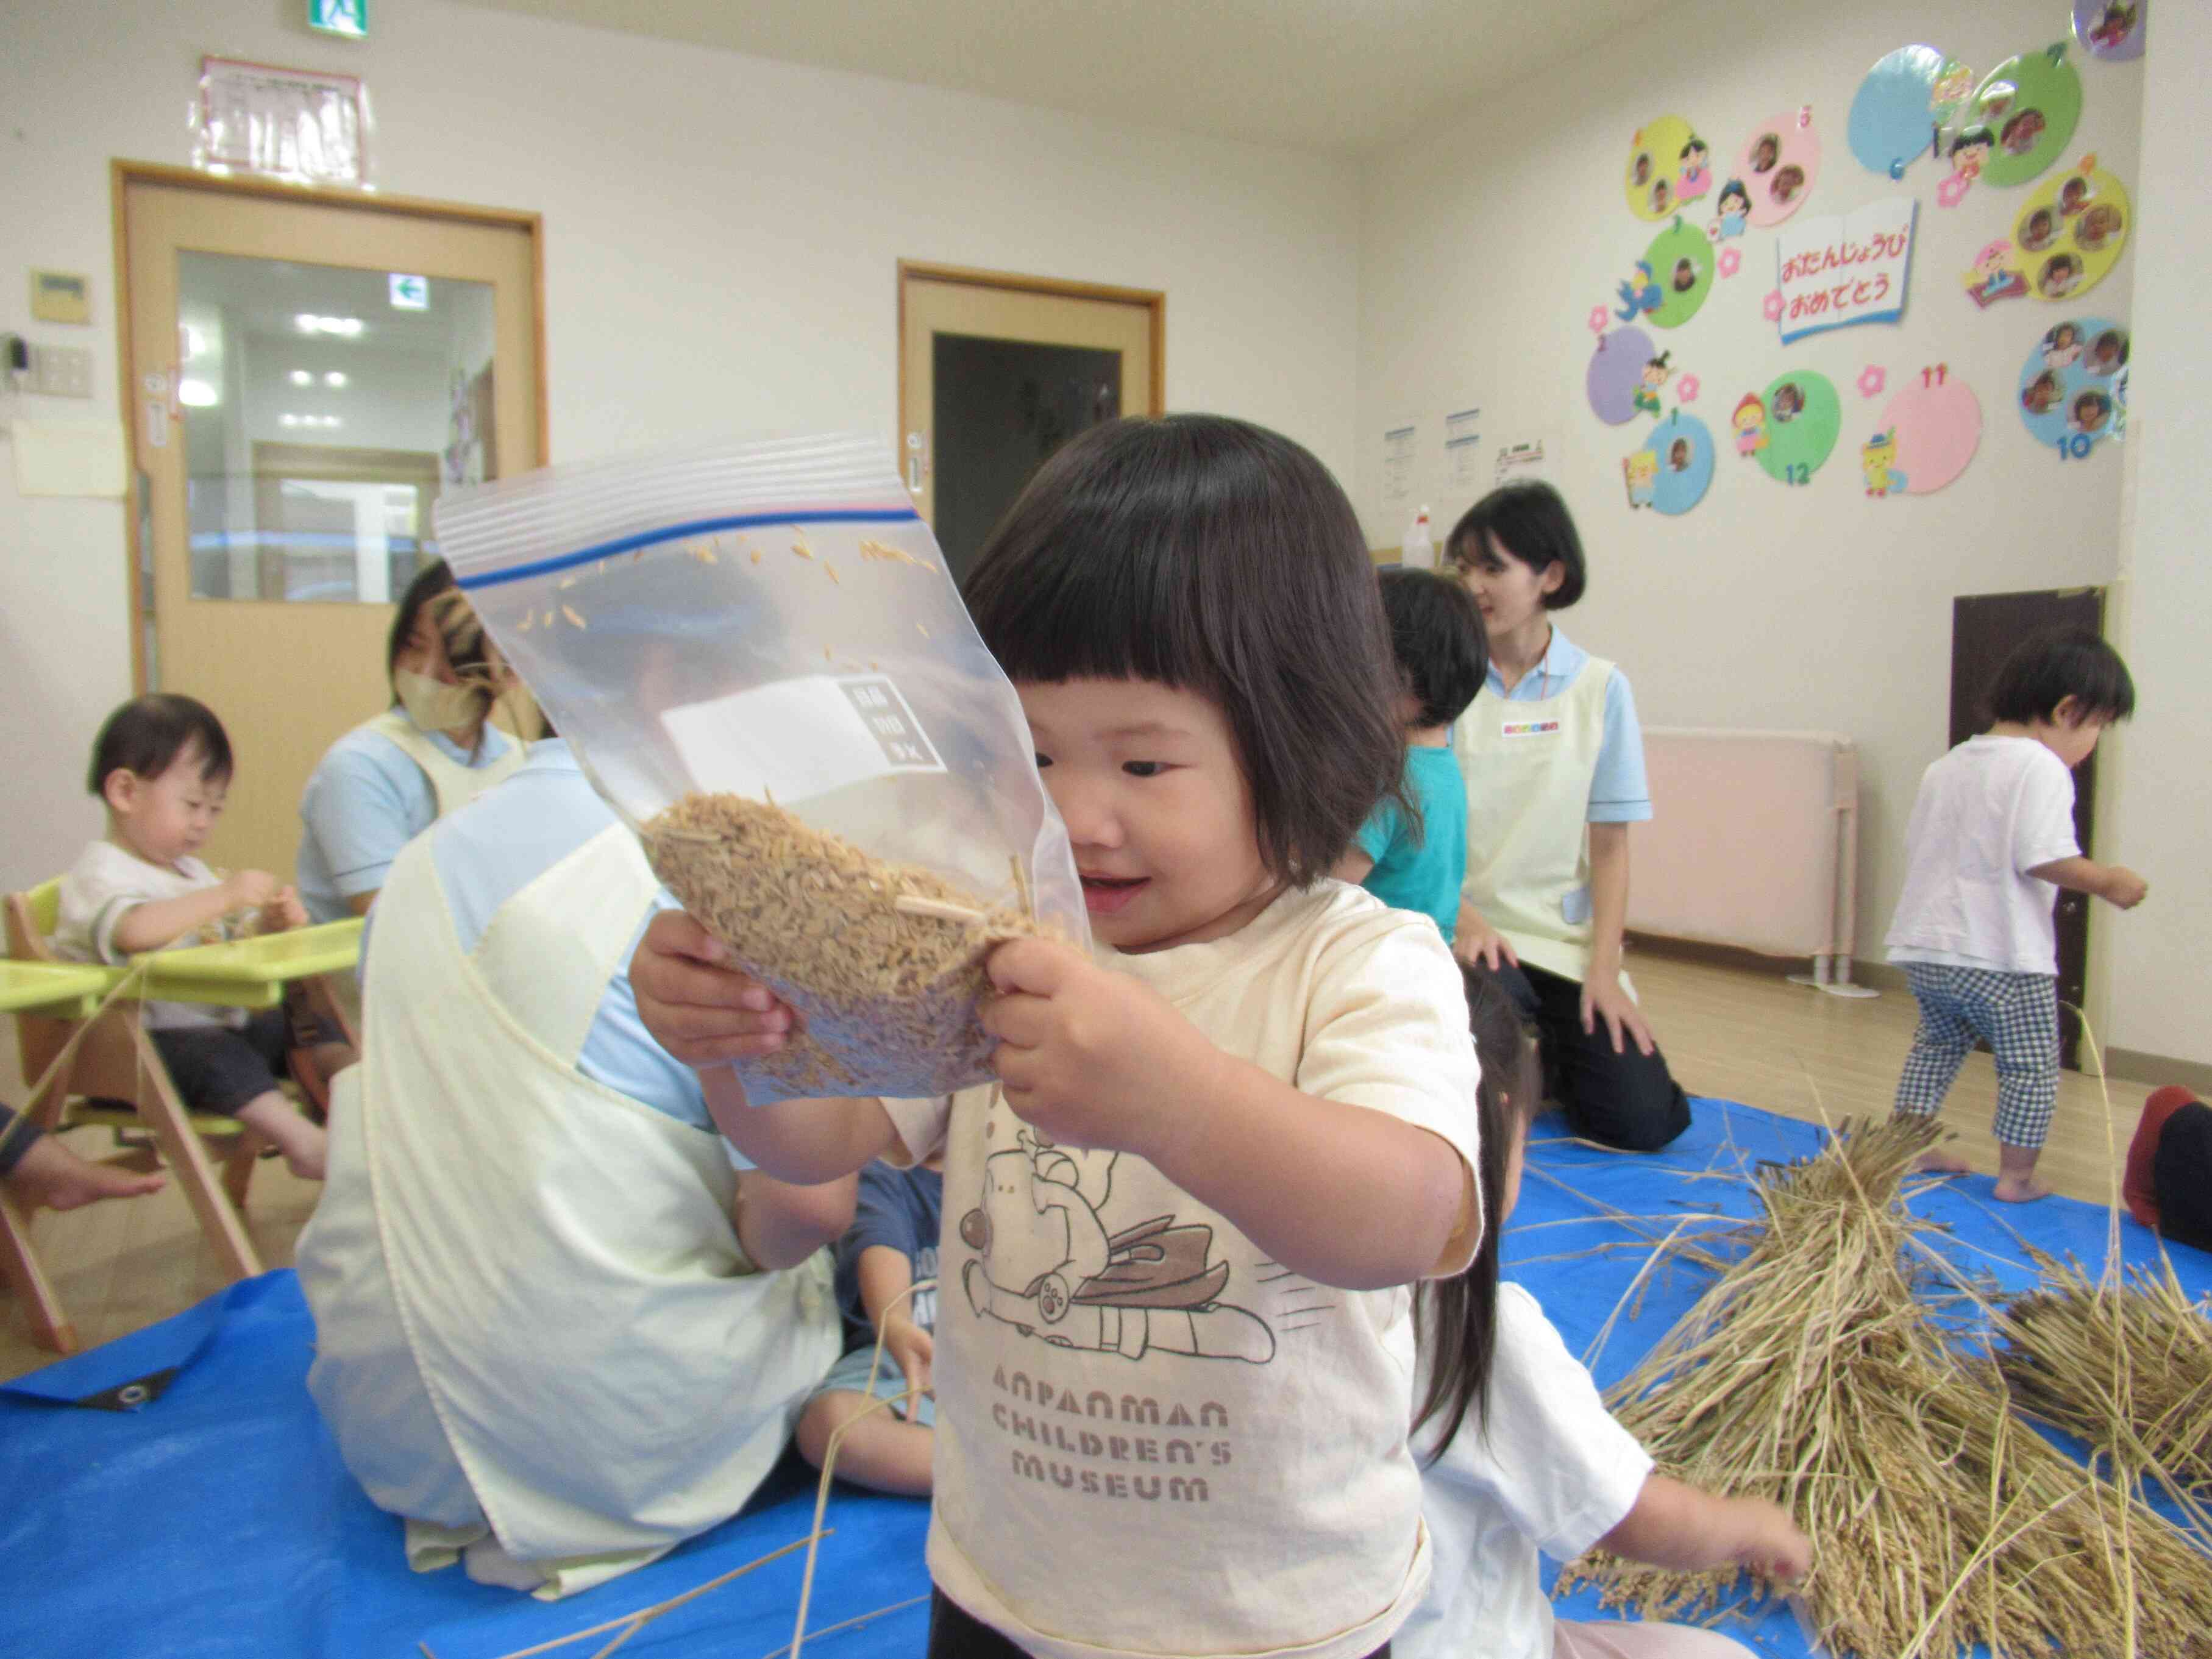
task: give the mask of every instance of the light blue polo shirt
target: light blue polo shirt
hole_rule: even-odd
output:
[[[472,952],[497,911],[532,881],[619,820],[586,780],[566,741],[556,737],[532,744],[523,769],[438,823],[431,843],[434,866],[462,950]],[[696,1073],[662,1048],[642,1025],[627,972],[634,936],[608,986],[580,1053],[575,1069],[590,1079],[690,1125],[716,1133]],[[663,890],[657,908],[678,908],[676,900]],[[729,1148],[730,1161],[740,1169],[752,1167]],[[367,967],[369,941],[364,938],[362,961]],[[640,920],[640,936],[650,915]]]
[[[1593,775],[1587,823],[1628,823],[1646,821],[1653,817],[1639,722],[1627,678],[1616,667],[1607,689],[1601,750]],[[1589,659],[1589,653],[1574,645],[1554,623],[1545,656],[1508,692],[1493,663],[1488,672],[1486,690],[1505,701],[1538,702],[1564,694]]]
[[[436,820],[436,793],[421,766],[387,738],[364,725],[344,735],[327,750],[306,785],[299,810],[304,830],[295,862],[295,888],[313,921],[320,923],[350,917],[348,898],[380,890],[399,850]],[[428,743],[461,766],[476,769],[491,764],[508,751],[512,740],[489,724],[473,757],[438,732],[423,733]]]

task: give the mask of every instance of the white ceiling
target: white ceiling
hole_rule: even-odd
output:
[[[1110,119],[1324,153],[1359,155],[1490,89],[1521,81],[1664,9],[1669,0],[475,0],[497,9],[957,90]]]

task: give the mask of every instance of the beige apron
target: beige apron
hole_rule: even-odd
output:
[[[465,1553],[471,1576],[557,1597],[641,1565],[739,1509],[781,1454],[805,1400],[841,1352],[827,1253],[786,1273],[753,1273],[729,1219],[736,1179],[720,1139],[583,1077],[574,1063],[656,889],[632,835],[616,825],[536,878],[499,910],[474,952],[463,954],[435,872],[431,836],[416,838],[395,862],[376,909],[373,947],[380,974],[360,1065],[341,1074],[332,1110],[329,1182],[296,1252],[319,1334],[308,1383],[349,1468],[378,1504],[406,1518],[410,1565],[428,1571]]]
[[[477,768],[459,763],[434,744],[398,709],[392,709],[366,723],[367,728],[386,738],[418,765],[434,789],[437,817],[441,818],[520,769],[526,760],[526,745],[518,740],[511,741],[505,753]]]
[[[1615,668],[1592,657],[1557,696],[1528,701],[1503,699],[1486,687],[1458,721],[1453,740],[1468,796],[1468,871],[1462,896],[1510,942],[1521,962],[1580,982],[1587,975],[1592,945],[1588,824],[1589,795],[1603,742],[1606,693]]]

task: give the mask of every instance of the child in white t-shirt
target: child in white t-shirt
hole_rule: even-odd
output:
[[[1498,1283],[1497,1235],[1517,1200],[1528,1113],[1539,1097],[1533,1049],[1509,995],[1483,970],[1468,975],[1471,1020],[1481,1064],[1482,1204],[1491,1225],[1473,1266],[1458,1278],[1425,1285],[1419,1307],[1423,1354],[1414,1442],[1424,1460],[1424,1507],[1437,1561],[1429,1594],[1394,1643],[1394,1659],[1749,1659],[1742,1645],[1709,1631],[1670,1624],[1556,1622],[1540,1581],[1539,1551],[1565,1561],[1600,1546],[1631,1559],[1692,1571],[1734,1564],[1793,1581],[1809,1570],[1810,1543],[1780,1507],[1760,1498],[1722,1498],[1655,1473],[1652,1458],[1606,1408],[1588,1370],[1572,1358],[1533,1296],[1517,1285]],[[1466,1340],[1468,1330],[1490,1333],[1489,1343]]]
[[[106,807],[108,835],[89,845],[62,880],[55,950],[70,959],[119,963],[137,954],[303,926],[307,916],[293,890],[266,872],[244,869],[220,878],[196,855],[222,812],[234,765],[228,736],[213,711],[190,697],[157,693],[128,702],[109,717],[94,741],[88,784]],[[293,1044],[287,1014],[282,1007],[255,1013],[194,1004],[150,1002],[143,1006],[148,1032],[188,1108],[235,1118],[276,1146],[295,1174],[319,1181],[325,1168],[325,1132],[297,1112],[279,1089],[277,1073]],[[329,1073],[351,1060],[351,1052],[333,1030],[318,1034],[317,1059]]]
[[[1997,1079],[1998,1199],[2018,1202],[2047,1195],[2033,1170],[2056,1105],[2058,1064],[2054,902],[2058,887],[2096,896],[2124,910],[2142,902],[2148,884],[2132,871],[2082,857],[2075,830],[2073,770],[2092,754],[2106,726],[2132,714],[2136,694],[2125,665],[2107,643],[2087,630],[2061,630],[2028,639],[2008,658],[1990,695],[1994,725],[1934,763],[1923,775],[1908,827],[1905,884],[1887,937],[1889,960],[1904,964],[1921,1017],[1893,1106],[1898,1115],[1933,1115],[1978,1038],[1992,1048]],[[1969,1166],[1954,1154],[1936,1151],[1921,1167],[1960,1173]]]
[[[709,1108],[733,1145],[779,1179],[822,1181],[885,1152],[902,1162],[945,1152],[936,1333],[931,1656],[1297,1655],[1352,1659],[1383,1650],[1427,1585],[1430,1554],[1404,1404],[1413,1359],[1410,1285],[1467,1266],[1484,1226],[1474,1194],[1476,1064],[1458,971],[1435,927],[1326,875],[1401,769],[1389,641],[1357,519],[1340,489],[1311,455],[1279,435],[1218,416],[1177,416],[1094,427],[1050,459],[993,534],[966,586],[969,610],[1021,697],[1044,781],[1071,838],[1098,951],[1031,939],[1000,945],[989,958],[997,1085],[939,1100],[750,1103],[735,1072],[702,1072]],[[641,1016],[673,1053],[701,1066],[772,1049],[790,1017],[749,979],[721,970],[704,932],[675,912],[649,927],[631,969]]]

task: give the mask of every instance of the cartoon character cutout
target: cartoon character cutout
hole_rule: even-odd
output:
[[[1639,259],[1636,262],[1632,276],[1618,284],[1618,296],[1621,303],[1615,315],[1623,320],[1632,320],[1639,315],[1656,311],[1664,301],[1664,295],[1648,261]]]
[[[1717,240],[1742,237],[1747,228],[1751,203],[1748,191],[1742,180],[1732,179],[1723,186],[1717,199],[1717,217],[1711,229],[1711,239]]]
[[[2041,347],[2044,362],[2047,369],[2060,370],[2070,366],[2081,354],[2082,343],[2080,327],[2072,322],[2064,322],[2054,326],[2045,334]]]
[[[1862,447],[1861,458],[1866,495],[1878,498],[1903,493],[1907,486],[1906,476],[1894,468],[1897,449],[1896,432],[1892,428],[1877,434]]]
[[[2063,298],[2078,285],[2084,271],[2083,261],[2071,252],[2055,255],[2045,263],[2038,278],[2038,293],[2045,299]]]
[[[1219,1300],[1232,1272],[1228,1261],[1210,1261],[1214,1232],[1207,1224],[1177,1225],[1173,1216],[1159,1216],[1110,1234],[1100,1213],[1111,1194],[1115,1152],[1053,1146],[1025,1127],[1018,1133],[1016,1147],[986,1158],[981,1203],[962,1216],[958,1237],[977,1254],[963,1266],[962,1284],[972,1310],[1056,1346],[1119,1354],[1134,1362],[1151,1350],[1265,1364],[1275,1352],[1275,1334],[1258,1316]]]
[[[2100,203],[2088,206],[2075,227],[2075,238],[2079,246],[2088,252],[2099,252],[2124,229],[2124,216],[2118,205],[2109,203]]]
[[[1705,195],[1711,187],[1711,174],[1708,165],[1709,148],[1700,137],[1692,135],[1679,154],[1680,168],[1675,186],[1675,197],[1678,203],[1685,203]]]
[[[2056,369],[2046,368],[2021,390],[2021,397],[2023,408],[2029,416],[2039,416],[2047,414],[2058,404],[2063,396],[2063,388],[2059,374]]]
[[[1956,207],[1979,177],[1995,144],[1995,137],[1987,126],[1977,125],[1961,130],[1952,140],[1949,153],[1953,172],[1938,187],[1938,203],[1944,207]]]
[[[2012,243],[2001,240],[1986,244],[1964,279],[1966,289],[1978,307],[1984,309],[1999,301],[2022,296],[2029,291],[2026,276],[2014,265]]]
[[[1739,402],[1731,416],[1731,424],[1735,433],[1738,455],[1746,457],[1753,456],[1766,447],[1769,441],[1766,427],[1767,409],[1758,392],[1747,392]]]
[[[1673,373],[1670,367],[1671,350],[1647,360],[1632,397],[1633,409],[1657,416],[1662,411],[1659,393]]]
[[[1658,471],[1658,456],[1653,449],[1640,450],[1624,459],[1622,465],[1626,480],[1629,504],[1632,509],[1652,506],[1656,499],[1656,486]]]
[[[2104,392],[2092,388],[2080,392],[2074,398],[2069,410],[2067,426],[2069,433],[2087,434],[2093,437],[2101,432],[2110,420],[2112,408],[2112,399]]]

